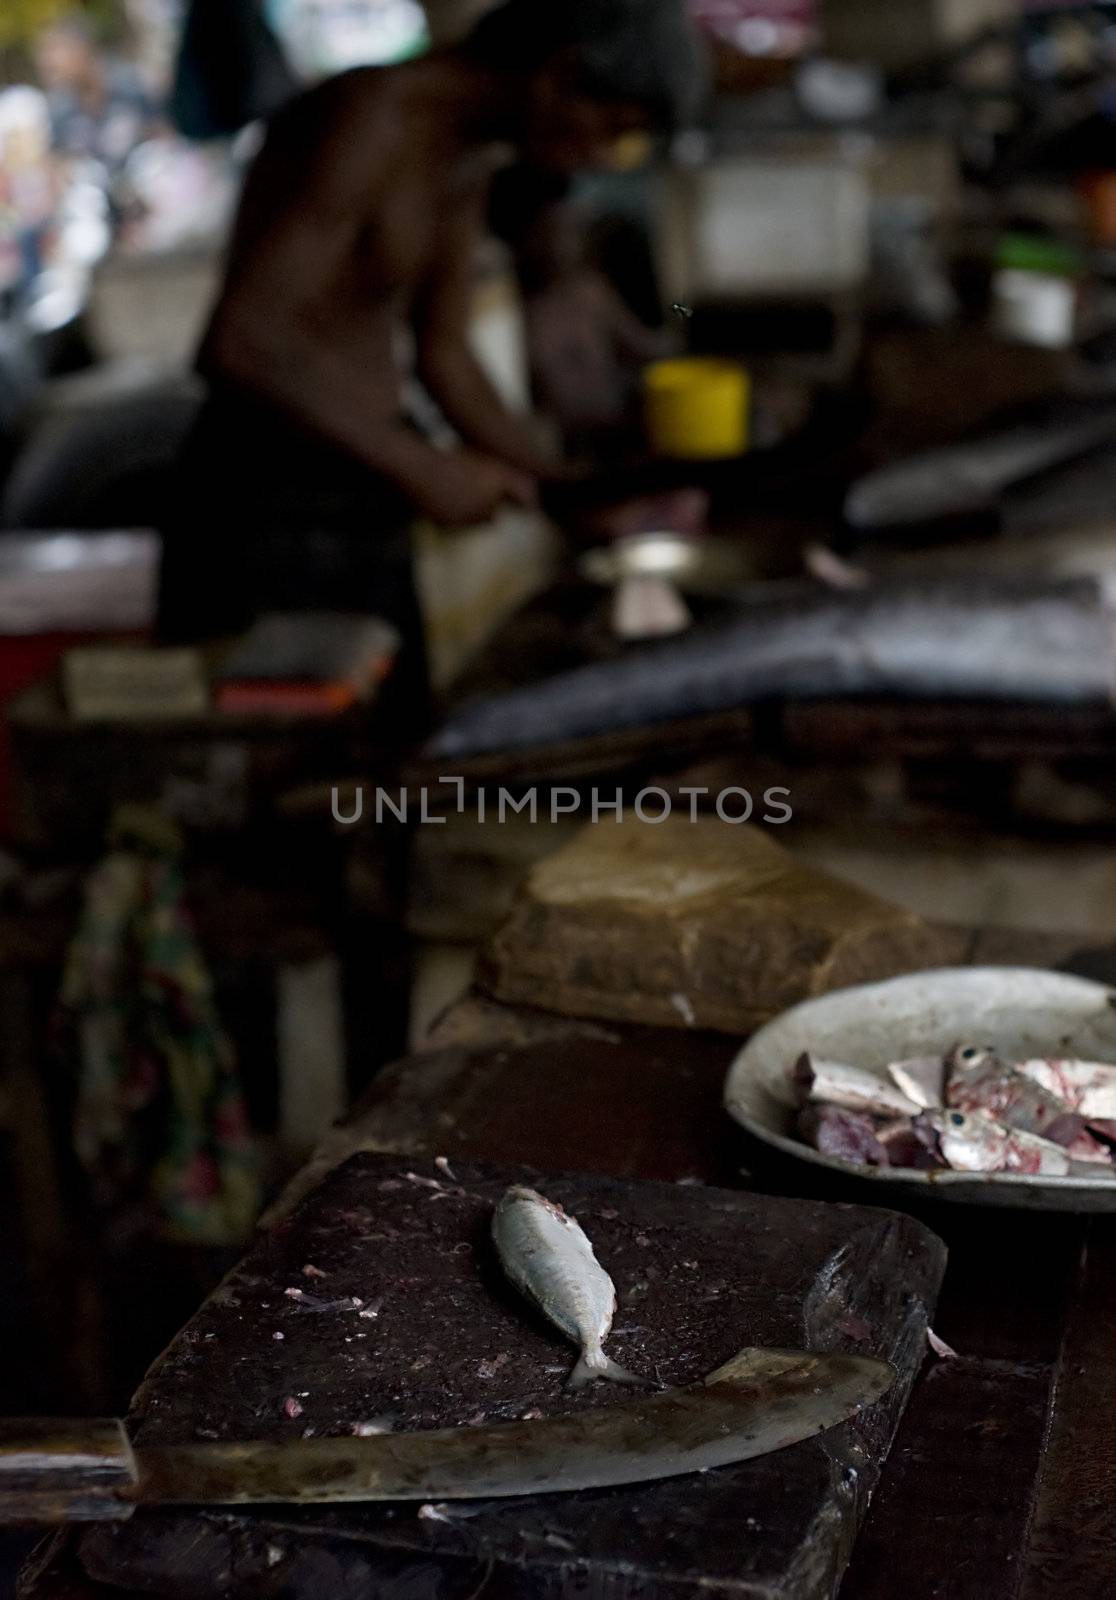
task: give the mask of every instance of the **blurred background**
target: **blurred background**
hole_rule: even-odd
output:
[[[737,750],[726,730],[577,756],[577,775],[755,774],[792,787],[800,853],[943,921],[1111,937],[1114,733],[1107,652],[1057,658],[1023,635],[1037,599],[1062,608],[1059,635],[1094,642],[1108,626],[1116,540],[1116,4],[1009,0],[690,0],[714,67],[710,105],[664,145],[549,189],[520,172],[497,184],[472,283],[470,334],[501,394],[612,487],[598,502],[507,508],[454,534],[420,518],[412,536],[431,676],[443,716],[462,704],[759,606],[894,593],[913,649],[927,628],[924,672],[849,678],[841,712],[826,701],[826,680],[767,684],[763,714]],[[188,10],[181,0],[6,0],[0,12],[0,1220],[0,1410],[121,1410],[146,1364],[238,1253],[255,1215],[340,1113],[465,985],[526,864],[567,836],[563,827],[476,832],[461,817],[419,834],[337,827],[333,786],[398,781],[412,756],[378,723],[374,699],[266,704],[243,693],[243,676],[151,651],[160,536],[204,390],[193,368],[242,182],[271,118],[302,89],[354,67],[411,61],[461,37],[485,5],[428,0],[226,0]],[[149,1076],[184,1058],[206,1083],[206,1112],[192,1123],[153,1113]],[[148,983],[176,997],[154,1057],[129,1057],[127,1009]],[[570,780],[553,756],[502,765],[466,721],[446,750],[484,755],[499,781]],[[972,641],[986,644],[959,691],[947,668]],[[181,1180],[176,1211],[151,1179],[171,1162]],[[88,1002],[111,968],[117,986],[112,1017]],[[411,414],[444,428],[416,384]],[[353,648],[391,655],[382,637],[362,634]],[[1002,631],[972,605],[982,583]],[[1004,628],[1023,665],[1004,664]]]

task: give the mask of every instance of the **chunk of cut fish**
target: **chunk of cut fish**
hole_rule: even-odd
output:
[[[820,1058],[805,1052],[798,1058],[794,1072],[794,1080],[801,1102],[822,1102],[881,1116],[913,1116],[921,1109],[920,1105],[881,1075],[870,1070]]]
[[[911,1058],[888,1064],[886,1070],[892,1081],[901,1092],[925,1110],[945,1105],[946,1060],[944,1055],[933,1056]]]
[[[1116,1065],[1073,1059],[1037,1058],[1019,1062],[1016,1070],[1089,1121],[1116,1121]]]
[[[890,1161],[888,1149],[878,1133],[874,1119],[867,1113],[831,1104],[811,1103],[802,1110],[798,1119],[798,1130],[802,1137],[822,1154],[861,1165],[886,1166]]]

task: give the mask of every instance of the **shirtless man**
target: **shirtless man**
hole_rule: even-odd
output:
[[[473,247],[483,226],[489,181],[497,165],[514,155],[560,173],[600,164],[623,133],[673,125],[695,110],[703,84],[701,61],[680,0],[510,0],[480,22],[461,46],[398,67],[350,71],[305,94],[276,117],[247,185],[224,286],[199,358],[212,395],[185,455],[180,491],[166,531],[161,613],[166,636],[198,638],[235,630],[260,610],[318,606],[377,611],[395,620],[413,649],[417,624],[405,530],[416,512],[449,525],[481,522],[505,502],[530,503],[538,480],[559,470],[540,450],[530,425],[504,407],[468,347],[466,332]],[[460,449],[442,450],[423,439],[402,414],[398,353],[399,327],[412,329],[417,372],[462,440]]]

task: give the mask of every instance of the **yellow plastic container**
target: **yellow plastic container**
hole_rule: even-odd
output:
[[[648,367],[644,374],[644,398],[646,426],[651,446],[658,455],[691,460],[735,457],[747,451],[749,439],[750,377],[741,365],[720,358],[684,357],[659,361]]]

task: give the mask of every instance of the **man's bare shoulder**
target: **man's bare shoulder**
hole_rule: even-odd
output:
[[[429,123],[436,102],[431,68],[423,61],[383,67],[358,67],[332,77],[303,93],[275,119],[269,142],[288,144],[295,141],[316,145],[375,140],[378,147],[386,151],[414,138],[416,122]]]
[[[248,180],[241,209],[241,230],[257,231],[277,214],[288,214],[299,204],[313,208],[320,216],[339,214],[352,215],[355,196],[365,205],[411,156],[416,143],[410,123],[399,111],[402,86],[396,81],[400,68],[359,68],[326,80],[300,94],[273,118]]]
[[[361,68],[332,77],[304,91],[286,105],[270,124],[264,150],[290,154],[297,150],[308,151],[368,136],[380,136],[389,129],[393,118],[390,111],[397,94],[390,81],[391,69]]]

